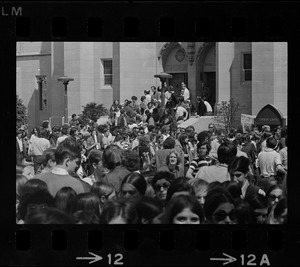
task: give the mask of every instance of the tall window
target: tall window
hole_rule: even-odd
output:
[[[112,85],[112,60],[103,60],[103,64],[104,78],[104,85]]]
[[[243,65],[244,81],[251,81],[252,79],[252,54],[249,53],[245,54],[247,53],[243,54]]]

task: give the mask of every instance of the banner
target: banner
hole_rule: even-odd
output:
[[[254,125],[254,122],[255,116],[246,114],[241,114],[241,122],[242,128],[244,133],[251,129],[252,125]]]

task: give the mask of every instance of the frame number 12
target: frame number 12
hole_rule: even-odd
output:
[[[116,253],[118,254],[109,254],[107,255],[108,259],[108,264],[111,265],[124,265],[123,260],[122,262],[123,258],[123,255],[120,253]]]

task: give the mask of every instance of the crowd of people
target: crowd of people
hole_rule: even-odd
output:
[[[178,109],[188,102],[189,97],[184,89],[179,97],[171,91],[166,96],[166,108],[159,113],[161,99],[160,92],[152,86],[152,94],[147,89],[139,104],[135,96],[121,106],[116,99],[111,108],[108,124],[99,125],[92,121],[84,125],[75,113],[68,124],[50,128],[47,121],[27,134],[26,129],[17,129],[16,206],[16,223],[21,224],[285,224],[287,216],[287,126],[272,129],[267,124],[260,129],[254,128],[246,133],[232,128],[228,133],[223,129],[216,129],[212,122],[206,131],[196,133],[194,127],[180,128]],[[183,116],[190,116],[189,106],[185,109]]]

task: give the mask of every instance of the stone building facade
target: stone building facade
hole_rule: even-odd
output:
[[[74,113],[78,114],[82,113],[82,107],[91,102],[102,103],[109,109],[114,99],[118,99],[122,102],[134,95],[140,99],[145,89],[149,89],[152,85],[161,86],[160,81],[153,76],[162,72],[167,72],[174,77],[167,82],[178,91],[181,81],[185,82],[190,90],[192,102],[196,106],[196,96],[207,94],[209,103],[214,107],[217,102],[227,101],[232,97],[237,102],[244,106],[240,113],[255,115],[267,104],[271,104],[287,117],[287,43],[277,42],[135,42],[18,42],[16,58],[16,85],[17,93],[28,108],[29,122],[30,128],[41,124],[43,120],[50,119],[52,125],[62,124],[64,113],[64,85],[56,80],[63,75],[75,79],[68,84],[68,111],[69,117]],[[40,91],[35,75],[46,75]]]

